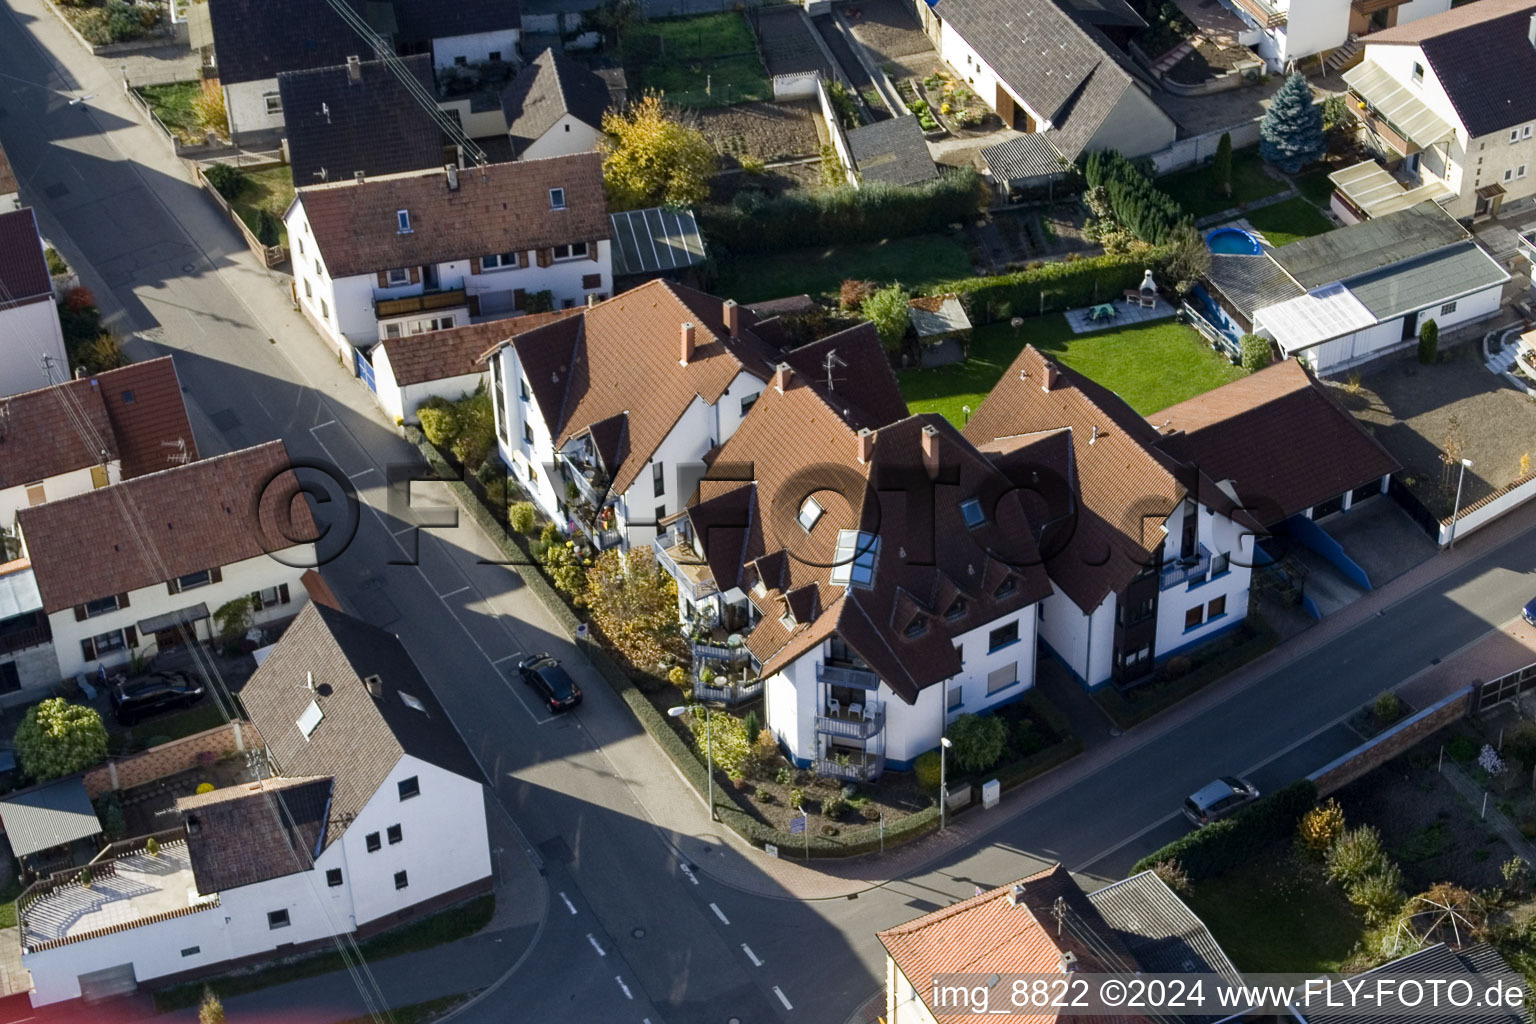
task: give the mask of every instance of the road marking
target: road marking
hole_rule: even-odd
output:
[[[561,899],[565,904],[572,916],[577,915],[578,911],[568,897],[565,892],[561,891],[559,895]]]
[[[763,963],[746,944],[742,944],[741,948],[755,967],[761,967]]]
[[[456,595],[471,589],[470,585],[467,584],[450,592],[437,595],[441,598],[445,599]]]
[[[615,980],[623,992],[627,999],[632,1001],[634,997],[628,987],[624,982],[621,976],[616,975]]]
[[[698,879],[694,874],[692,869],[687,862],[680,862],[680,868],[694,885],[699,885]]]
[[[784,1006],[786,1010],[793,1010],[792,1004],[782,991],[779,986],[773,986],[773,991]]]
[[[592,933],[587,933],[587,938],[600,957],[605,957],[606,953]]]
[[[347,475],[349,480],[354,480],[372,473],[377,473],[377,469],[370,467],[359,472]]]
[[[313,435],[313,432],[336,423],[334,418],[321,423],[310,426],[309,430]]]
[[[729,925],[730,923],[728,919],[721,909],[715,903],[711,902],[709,905],[715,914],[724,924]]]
[[[521,656],[522,652],[514,652],[514,653],[494,660],[492,664],[499,664],[505,661],[515,659]]]

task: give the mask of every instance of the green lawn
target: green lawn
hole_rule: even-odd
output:
[[[1267,238],[1271,245],[1280,246],[1331,230],[1337,226],[1316,206],[1304,198],[1297,196],[1271,205],[1247,211],[1245,218]]]
[[[233,204],[238,214],[253,232],[257,230],[258,211],[263,208],[269,210],[282,226],[282,217],[296,194],[289,165],[279,165],[261,170],[249,172],[250,185],[245,189]],[[281,227],[280,244],[287,246],[286,227]]]
[[[1184,898],[1195,914],[1201,918],[1240,971],[1314,974],[1337,971],[1364,934],[1364,924],[1339,889],[1326,883],[1317,873],[1298,871],[1282,852],[1217,877],[1198,882]]]
[[[1027,318],[1017,333],[1007,324],[995,324],[975,330],[968,361],[948,367],[899,371],[898,380],[912,412],[938,412],[960,426],[966,421],[965,404],[974,410],[1027,342],[1043,352],[1116,392],[1140,413],[1145,416],[1242,376],[1244,372],[1213,352],[1194,330],[1171,319],[1074,335],[1064,315],[1051,314],[1041,318]]]
[[[209,700],[187,710],[145,721],[135,726],[113,731],[109,737],[112,752],[131,752],[151,745],[158,745],[221,726],[226,721],[217,704]]]
[[[200,94],[200,84],[194,81],[140,87],[136,90],[166,128],[186,141],[196,140],[203,134],[191,102]]]
[[[1211,167],[1208,163],[1156,179],[1156,185],[1178,202],[1189,213],[1197,219],[1281,192],[1286,188],[1285,183],[1267,173],[1256,147],[1233,152],[1232,192],[1230,198],[1216,194],[1212,187]]]
[[[924,293],[945,282],[971,276],[974,272],[965,246],[944,235],[920,235],[901,239],[731,258],[715,290],[745,303],[803,293],[836,298],[844,279],[865,279],[882,283],[898,281],[915,293]]]
[[[772,86],[758,53],[750,27],[740,12],[722,12],[691,17],[631,23],[621,34],[620,47],[626,68],[639,77],[641,89],[661,91],[674,104],[698,107],[721,106],[753,100],[773,100]]]
[[[1299,192],[1309,200],[1321,207],[1327,208],[1335,189],[1328,177],[1330,170],[1320,169],[1295,176],[1294,182]]]

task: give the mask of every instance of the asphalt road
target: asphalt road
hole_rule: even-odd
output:
[[[1248,772],[1268,788],[1317,767],[1350,743],[1331,723],[1366,699],[1505,621],[1535,589],[1536,538],[1528,532],[1196,718],[1175,734],[1148,741],[1129,734],[1116,762],[925,871],[849,900],[800,903],[745,894],[686,869],[683,855],[650,824],[637,789],[617,772],[607,752],[648,741],[604,684],[586,685],[587,703],[574,715],[551,720],[507,676],[515,654],[536,650],[572,654],[507,568],[480,563],[490,546],[468,527],[415,531],[425,514],[391,505],[386,482],[391,466],[418,460],[288,305],[285,285],[249,264],[238,238],[111,87],[111,76],[48,23],[36,32],[80,78],[66,77],[27,30],[41,10],[25,0],[0,11],[0,137],[45,230],[91,285],[120,330],[138,333],[134,356],[173,352],[204,454],[282,437],[294,456],[325,460],[356,486],[363,503],[355,541],[323,572],[353,612],[400,635],[485,768],[495,801],[517,824],[525,840],[499,856],[528,858],[542,870],[543,927],[526,960],[505,984],[462,1019],[696,1022],[844,1019],[883,984],[883,957],[873,932],[1057,860],[1095,877],[1116,877],[1140,855],[1183,830],[1173,815],[1182,796],[1217,774]],[[417,484],[414,504],[447,502],[440,487]],[[97,98],[71,107],[67,100],[85,92]],[[494,957],[483,943],[465,955]],[[686,857],[735,856],[689,850]]]

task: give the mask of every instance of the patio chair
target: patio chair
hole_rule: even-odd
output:
[[[829,714],[833,716],[839,716],[841,713],[841,706],[838,700],[829,698],[827,703]]]
[[[851,703],[849,706],[849,714],[851,718],[859,719],[863,717],[864,705],[860,703]]]
[[[867,721],[873,721],[875,717],[875,707],[873,703],[866,703],[862,709],[862,717]]]

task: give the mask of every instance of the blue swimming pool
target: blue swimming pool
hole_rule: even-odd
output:
[[[1213,253],[1228,255],[1259,255],[1262,251],[1262,247],[1258,239],[1249,232],[1234,227],[1221,227],[1210,232],[1206,237],[1207,248]]]

